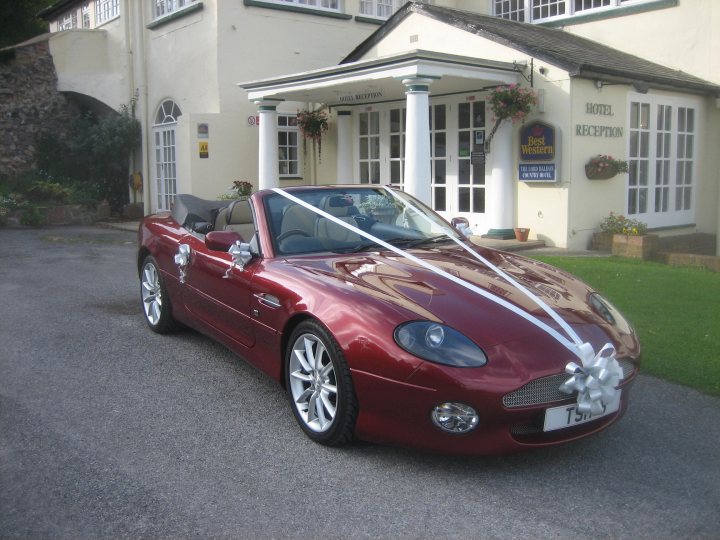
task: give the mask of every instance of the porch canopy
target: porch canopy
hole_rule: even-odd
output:
[[[337,129],[338,144],[337,167],[337,181],[349,181],[354,178],[350,113],[352,107],[398,101],[406,101],[406,133],[404,189],[426,203],[430,204],[431,192],[430,132],[428,109],[431,89],[433,96],[443,96],[481,91],[502,84],[516,83],[525,65],[418,50],[397,55],[347,63],[312,71],[238,84],[259,107],[260,119],[259,172],[259,189],[278,186],[277,130],[276,107],[282,101],[319,103],[338,110]],[[507,171],[511,170],[511,163],[497,164]],[[511,201],[513,187],[509,185]]]

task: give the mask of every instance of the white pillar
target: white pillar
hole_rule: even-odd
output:
[[[431,205],[431,168],[430,145],[429,106],[429,84],[433,81],[423,78],[413,78],[402,80],[407,89],[406,94],[406,132],[404,190],[429,206]]]
[[[512,125],[510,121],[506,120],[500,125],[491,142],[491,151],[488,155],[492,164],[492,170],[489,184],[487,188],[487,210],[489,214],[489,223],[492,230],[513,230],[515,220],[514,211],[515,207],[513,185],[513,180]]]
[[[269,101],[260,101],[256,102],[259,107],[259,169],[258,188],[259,190],[279,187],[278,158],[277,112],[276,110],[277,102]]]
[[[345,110],[339,110],[337,113],[337,155],[336,178],[337,183],[354,183],[353,165],[352,124],[352,120],[351,111]]]

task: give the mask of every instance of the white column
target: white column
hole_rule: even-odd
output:
[[[492,171],[489,184],[487,188],[487,209],[489,213],[489,222],[491,229],[500,230],[513,229],[515,220],[514,213],[515,206],[513,186],[513,182],[512,123],[507,120],[500,125],[491,142],[491,151],[488,155],[492,164]]]
[[[351,111],[343,110],[337,111],[337,155],[336,178],[337,183],[354,183],[353,164],[353,153],[352,120]]]
[[[404,190],[430,206],[431,202],[431,168],[430,145],[429,106],[429,85],[432,79],[418,78],[402,80],[407,89],[406,94],[406,136],[404,182]]]
[[[259,169],[258,188],[259,190],[279,187],[278,158],[277,112],[276,110],[277,102],[271,101],[260,101],[256,102],[259,107]]]

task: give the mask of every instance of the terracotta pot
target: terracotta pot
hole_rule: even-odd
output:
[[[528,240],[529,230],[531,229],[527,228],[515,228],[514,230],[515,236],[517,241],[524,242]]]

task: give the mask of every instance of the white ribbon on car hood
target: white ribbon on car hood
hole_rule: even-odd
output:
[[[279,188],[271,188],[274,192],[388,250],[505,308],[539,328],[551,336],[573,353],[581,361],[582,367],[574,362],[567,363],[566,371],[574,375],[559,388],[568,394],[578,390],[578,410],[589,407],[593,410],[602,409],[602,400],[607,400],[617,391],[615,387],[622,372],[615,358],[615,349],[609,342],[596,355],[591,344],[583,341],[564,319],[547,304],[520,283],[455,237],[454,231],[448,236],[465,250],[533,301],[555,321],[568,337],[564,336],[559,332],[538,318],[503,298],[449,273],[440,268],[409,253],[302,200]],[[393,190],[385,188],[391,195],[417,211],[419,215],[431,222],[409,199],[403,198]]]

